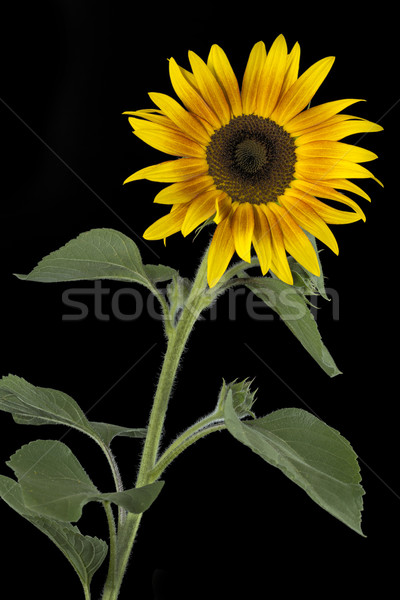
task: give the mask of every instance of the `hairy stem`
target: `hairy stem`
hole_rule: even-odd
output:
[[[189,430],[175,441],[164,453],[157,462],[152,471],[151,474],[155,479],[159,478],[167,467],[185,450],[200,439],[214,432],[226,429],[225,423],[212,420],[210,423],[193,431],[189,436]]]
[[[172,389],[181,357],[193,326],[203,309],[211,303],[211,297],[207,293],[206,273],[207,269],[207,252],[200,266],[188,298],[183,308],[179,319],[175,327],[169,326],[166,330],[168,337],[168,344],[151,412],[137,480],[136,487],[140,487],[154,482],[159,477],[152,471],[156,463],[168,405]],[[103,595],[103,600],[116,600],[142,516],[130,513],[128,514],[118,537],[118,557],[117,572],[113,581],[113,591],[108,592]]]
[[[150,483],[148,475],[156,461],[170,395],[181,356],[193,323],[189,321],[185,323],[182,320],[179,325],[170,336],[156,393],[148,427],[148,434],[145,441],[140,469],[136,485],[139,487]]]
[[[110,448],[106,444],[102,444],[101,447],[106,457],[110,467],[114,481],[115,487],[117,492],[120,492],[124,490],[123,485],[118,466]],[[118,523],[120,527],[124,523],[126,516],[126,510],[122,507],[118,507]]]
[[[197,320],[201,312],[210,302],[205,293],[206,287],[207,252],[201,264],[188,299],[184,306],[180,317],[175,328],[169,334],[168,344],[157,388],[151,413],[136,486],[140,487],[155,481],[149,474],[156,461],[169,400],[172,388],[181,357],[194,324]]]
[[[108,574],[103,593],[103,599],[114,599],[116,573],[117,563],[117,536],[114,518],[110,501],[104,501],[103,504],[106,513],[109,529],[109,567]]]

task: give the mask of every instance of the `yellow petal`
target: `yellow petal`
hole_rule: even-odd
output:
[[[287,47],[284,35],[279,35],[272,45],[267,55],[260,77],[257,95],[257,114],[266,118],[270,116],[275,107],[280,94],[286,70],[287,62]]]
[[[253,245],[260,262],[260,266],[263,276],[269,271],[271,265],[272,249],[271,235],[268,221],[262,209],[258,205],[254,205],[254,220]]]
[[[208,284],[210,288],[214,287],[218,282],[226,270],[234,253],[235,249],[231,227],[230,217],[226,217],[222,222],[218,224],[214,233],[212,241],[210,245],[208,256],[207,273]]]
[[[185,136],[171,130],[169,132],[166,128],[156,127],[148,128],[144,128],[134,132],[137,137],[149,145],[164,153],[176,156],[199,158],[205,158],[205,149],[197,143]]]
[[[285,208],[271,202],[268,206],[275,215],[279,221],[279,225],[282,231],[284,239],[284,243],[287,250],[293,257],[298,262],[313,274],[318,276],[320,273],[320,269],[315,251],[309,239],[306,235],[293,219]]]
[[[361,209],[353,202],[349,198],[347,204],[353,208],[352,204],[358,210],[350,211],[344,211],[336,209],[317,199],[309,195],[302,194],[301,199],[309,206],[328,224],[343,224],[355,222],[361,219],[365,221],[365,216]],[[286,196],[288,197],[290,192],[286,192]],[[290,196],[292,196],[291,192]]]
[[[216,215],[214,219],[215,223],[218,224],[223,220],[228,217],[232,209],[232,202],[229,196],[223,191],[219,196],[217,196],[215,201]]]
[[[216,193],[214,189],[210,191],[207,191],[200,194],[190,203],[182,227],[182,233],[185,237],[195,229],[199,225],[215,214],[215,197]]]
[[[137,171],[127,178],[123,183],[126,183],[142,179],[147,179],[151,181],[162,182],[168,183],[173,182],[185,181],[199,175],[205,174],[208,169],[208,165],[204,159],[186,158],[182,158],[163,162],[159,164],[146,167]]]
[[[143,110],[133,111],[123,114],[129,114],[131,115],[128,120],[133,129],[136,130],[148,126],[148,123],[151,123],[172,129],[175,131],[180,131],[176,126],[167,116],[162,114],[161,111],[153,109],[155,110]]]
[[[280,197],[280,203],[284,206],[291,216],[301,228],[320,240],[325,244],[336,254],[338,254],[339,250],[336,239],[324,220],[316,213],[310,205],[304,202],[300,198],[296,198],[293,196],[285,195]]]
[[[231,112],[234,117],[242,115],[242,104],[238,82],[233,70],[225,53],[218,45],[214,44],[211,48],[207,64],[210,69],[216,78],[219,84],[223,90],[230,106]]]
[[[295,174],[296,178],[304,178],[310,180],[314,179],[320,181],[328,179],[345,178],[371,178],[380,183],[371,172],[360,164],[345,160],[341,160],[326,158],[302,158],[296,161],[295,170]]]
[[[295,83],[290,87],[279,103],[275,111],[272,113],[271,118],[281,125],[286,123],[306,107],[309,103],[329,72],[334,62],[334,57],[328,57],[319,61],[313,65],[297,79]]]
[[[333,122],[324,126],[315,129],[303,134],[299,134],[298,140],[296,140],[297,145],[304,144],[315,141],[322,140],[327,140],[336,141],[348,136],[361,133],[366,133],[377,132],[383,130],[381,126],[365,119],[358,119],[352,118],[347,115],[338,115],[342,119],[333,119]]]
[[[294,117],[285,124],[285,129],[290,133],[300,135],[306,129],[320,125],[349,106],[363,100],[355,99],[342,99],[344,100],[333,101],[321,104],[304,111]]]
[[[291,188],[301,190],[302,193],[309,194],[328,199],[336,200],[350,206],[356,210],[355,207],[359,208],[354,201],[333,188],[345,189],[359,195],[369,201],[372,201],[367,194],[360,188],[354,184],[345,180],[329,180],[322,182],[311,182],[303,180],[293,180],[290,185],[291,187],[284,192],[287,193],[291,193]],[[347,184],[351,184],[348,187]]]
[[[186,80],[190,85],[192,87],[201,95],[195,78],[192,72],[191,72],[187,70],[182,67],[179,67],[180,70],[182,74]]]
[[[241,96],[242,94],[243,114],[250,114],[256,111],[256,101],[258,86],[261,74],[266,58],[266,53],[265,44],[260,41],[254,45],[250,53],[243,79]]]
[[[285,75],[284,79],[280,93],[281,98],[286,92],[294,83],[298,77],[299,66],[300,56],[300,45],[296,42],[291,51],[287,57],[287,62]]]
[[[345,160],[357,163],[367,162],[376,159],[377,155],[370,151],[357,146],[337,141],[330,141],[322,140],[299,145],[296,149],[296,155],[300,158],[322,158],[320,157],[341,160]]]
[[[301,145],[303,138],[307,134],[311,134],[316,132],[322,129],[326,132],[331,126],[335,126],[351,119],[360,121],[364,119],[357,117],[353,117],[349,115],[345,114],[336,114],[321,122],[313,126],[307,127],[298,132],[294,134],[295,138],[296,145]],[[302,112],[308,112],[307,110]]]
[[[172,98],[164,94],[158,93],[149,93],[151,100],[162,110],[165,115],[169,117],[174,124],[181,130],[183,134],[202,144],[208,144],[210,137],[204,128],[196,118],[191,113],[186,110],[177,102]]]
[[[208,122],[214,129],[220,127],[220,123],[215,114],[199,93],[187,80],[183,74],[181,69],[174,59],[172,57],[169,62],[170,76],[172,85],[176,93],[188,110]]]
[[[221,125],[226,125],[230,119],[230,108],[226,99],[224,93],[216,79],[211,71],[200,57],[190,50],[189,55],[189,59],[198,87],[203,98],[212,109],[216,115]]]
[[[276,276],[283,281],[291,285],[293,284],[293,278],[287,258],[284,239],[279,220],[270,208],[273,203],[259,205],[266,216],[269,224],[269,229],[271,237],[271,249],[272,253],[271,262],[271,269]]]
[[[169,214],[162,217],[150,226],[143,234],[144,239],[151,240],[157,240],[165,238],[179,231],[186,215],[187,209],[187,205],[185,204],[173,208]]]
[[[362,197],[371,203],[371,199],[365,191],[361,189],[358,185],[345,179],[339,179],[335,180],[327,180],[324,184],[332,187],[349,191],[353,193]],[[327,198],[329,196],[322,196]]]
[[[315,185],[313,188],[309,188],[310,193],[303,191],[308,188],[302,188],[294,189],[290,188],[285,191],[285,195],[295,196],[295,198],[299,198],[308,204],[312,206],[315,200],[314,195],[318,196],[322,198],[337,201],[350,207],[354,212],[358,214],[358,219],[366,220],[365,214],[356,202],[344,195],[331,188],[322,189],[322,186]]]
[[[189,202],[200,193],[208,189],[214,185],[213,179],[208,175],[203,175],[187,181],[175,183],[161,190],[154,199],[154,203],[165,204],[175,204]]]
[[[280,271],[279,266],[275,263],[273,255],[271,259],[270,271],[278,278],[286,283],[290,284],[288,285],[293,285],[293,278],[291,274],[291,280],[286,281],[282,275]]]
[[[237,254],[246,262],[251,262],[251,244],[254,227],[254,216],[253,205],[247,202],[239,204],[232,218],[232,231]]]

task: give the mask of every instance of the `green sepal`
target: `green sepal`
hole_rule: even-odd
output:
[[[242,381],[233,380],[233,382],[227,383],[223,380],[223,384],[220,391],[216,411],[217,413],[222,415],[224,414],[225,406],[228,397],[229,397],[233,405],[235,412],[240,419],[247,417],[255,418],[255,413],[251,410],[255,401],[255,397],[256,391],[251,391],[250,387],[252,382],[246,379]]]
[[[363,506],[362,498],[364,491],[360,483],[361,479],[357,456],[348,441],[337,431],[330,427],[307,411],[295,408],[281,409],[259,419],[241,421],[234,408],[232,396],[230,391],[225,404],[225,424],[229,432],[239,441],[248,447],[270,464],[280,469],[285,475],[299,486],[321,507],[359,534],[363,535],[361,528],[361,514]]]
[[[38,514],[28,508],[24,502],[20,484],[7,477],[0,475],[0,497],[13,509],[53,541],[70,563],[76,572],[85,590],[88,590],[94,573],[99,569],[107,554],[108,547],[106,542],[98,538],[81,534],[77,527],[65,522],[61,522]]]
[[[326,292],[323,272],[318,249],[315,238],[307,232],[305,233],[313,246],[318,262],[320,271],[320,275],[315,275],[310,272],[293,258],[294,257],[288,256],[288,262],[293,276],[294,286],[299,293],[305,297],[312,295],[321,295],[326,300],[330,301]]]
[[[29,509],[41,515],[61,521],[76,522],[80,519],[84,505],[91,501],[110,501],[122,507],[129,512],[139,514],[148,509],[161,491],[164,482],[158,481],[149,485],[120,492],[102,493],[97,489],[72,451],[63,442],[52,440],[37,440],[21,447],[10,459],[7,464],[14,472],[20,484],[24,503]]]
[[[213,225],[215,221],[214,221],[216,214],[215,212],[211,217],[207,218],[204,222],[195,229],[194,239],[202,232],[204,228],[208,227],[209,225]]]
[[[288,260],[290,266],[293,278],[293,286],[297,292],[302,296],[307,304],[312,304],[308,297],[311,296],[320,295],[319,292],[315,286],[312,278],[310,273],[303,268],[300,264],[294,261],[290,261],[290,256]]]

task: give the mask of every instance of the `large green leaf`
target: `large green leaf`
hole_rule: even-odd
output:
[[[161,490],[163,483],[159,481],[149,485],[120,492],[110,493],[100,493],[87,474],[78,460],[69,448],[60,441],[48,440],[37,440],[21,447],[7,463],[16,475],[20,483],[24,504],[31,510],[41,515],[62,521],[75,522],[81,517],[83,506],[91,501],[111,501],[130,512],[139,514],[148,509]]]
[[[17,423],[30,425],[59,424],[76,429],[88,435],[101,445],[105,443],[108,447],[114,437],[119,436],[142,438],[146,436],[146,430],[142,428],[130,428],[104,423],[91,422],[87,418],[75,400],[63,392],[54,389],[37,387],[23,379],[14,375],[7,375],[0,380],[0,410],[10,412]]]
[[[231,396],[225,403],[225,421],[227,428],[231,434],[270,464],[278,468],[289,478],[302,488],[320,506],[362,536],[361,525],[362,498],[364,491],[360,484],[361,479],[357,457],[347,440],[336,431],[311,414],[301,409],[291,408],[278,410],[262,418],[241,421],[235,411]]]
[[[341,373],[323,342],[315,320],[303,296],[296,292],[296,288],[287,284],[282,281],[268,277],[261,277],[259,278],[251,278],[248,284],[245,279],[246,286],[268,306],[277,313],[287,326],[300,342],[307,351],[327,374],[332,377]]]
[[[95,431],[79,406],[71,397],[63,392],[47,388],[36,387],[20,377],[13,375],[7,375],[0,380],[0,409],[11,413],[17,423],[34,425],[49,424],[60,424],[77,429],[93,437],[99,434]]]
[[[40,514],[63,521],[76,522],[81,517],[83,505],[88,501],[97,499],[99,492],[71,450],[62,442],[50,440],[36,440],[20,448],[10,459],[7,464],[15,473],[20,483],[24,502],[27,507]]]
[[[77,527],[68,523],[64,523],[39,515],[25,506],[20,485],[10,478],[0,475],[0,496],[7,504],[51,539],[61,551],[72,565],[79,577],[83,586],[87,591],[93,576],[105,559],[108,550],[106,542],[95,537],[82,535]]]
[[[81,234],[59,249],[44,257],[28,275],[16,275],[21,279],[40,282],[59,282],[85,280],[107,279],[140,283],[153,291],[155,282],[169,280],[175,272],[172,268],[161,265],[143,265],[139,249],[133,240],[115,229],[94,229]]]

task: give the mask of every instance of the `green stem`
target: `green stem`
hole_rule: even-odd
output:
[[[172,442],[168,448],[164,452],[160,458],[156,463],[155,468],[169,455],[174,453],[177,448],[186,440],[199,431],[206,428],[217,420],[216,416],[213,412],[212,414],[208,415],[194,424],[186,430]]]
[[[106,457],[110,467],[114,481],[115,487],[117,492],[123,491],[124,489],[118,466],[109,446],[106,444],[102,444],[100,445]],[[120,526],[124,523],[126,516],[126,512],[123,507],[118,507],[118,525]]]
[[[85,584],[84,589],[85,600],[91,600],[91,595],[89,587],[88,586],[87,588]]]
[[[110,537],[109,542],[109,566],[107,578],[103,593],[103,599],[110,598],[110,600],[114,598],[116,573],[117,563],[117,536],[114,518],[110,501],[104,501],[103,504],[106,513],[109,529],[109,533]]]
[[[168,336],[168,344],[151,412],[137,480],[136,487],[140,487],[152,483],[157,479],[152,470],[156,463],[168,405],[178,366],[188,338],[195,323],[203,309],[211,303],[211,297],[207,293],[206,273],[207,269],[207,253],[206,253],[199,268],[189,296],[184,306],[180,317],[175,327],[170,326],[166,329]],[[113,580],[113,591],[106,585],[103,600],[117,600],[122,581],[142,516],[129,513],[118,537],[118,555],[117,572]]]
[[[169,334],[168,344],[151,413],[136,486],[138,487],[151,483],[155,480],[148,475],[156,461],[170,395],[180,360],[190,333],[202,310],[209,304],[210,300],[205,293],[207,285],[206,280],[207,252],[201,264],[187,301],[183,308],[182,313],[175,328]]]
[[[147,434],[143,451],[142,459],[136,486],[139,487],[150,483],[148,475],[155,463],[157,455],[170,395],[181,356],[193,323],[190,319],[187,322],[181,321],[181,326],[176,328],[170,336],[156,393],[148,427],[148,434]]]
[[[160,303],[163,312],[163,316],[164,322],[167,328],[168,328],[169,324],[169,309],[168,304],[165,298],[155,285],[152,285],[152,286],[148,288],[155,297],[157,298]]]
[[[197,423],[197,428],[193,427],[189,429],[170,446],[159,459],[151,472],[151,474],[154,479],[158,479],[169,465],[185,450],[200,439],[214,432],[226,429],[225,423],[215,421],[214,415],[211,415],[209,419],[207,419],[209,423],[199,427],[203,421]],[[189,434],[192,428],[193,432]]]

